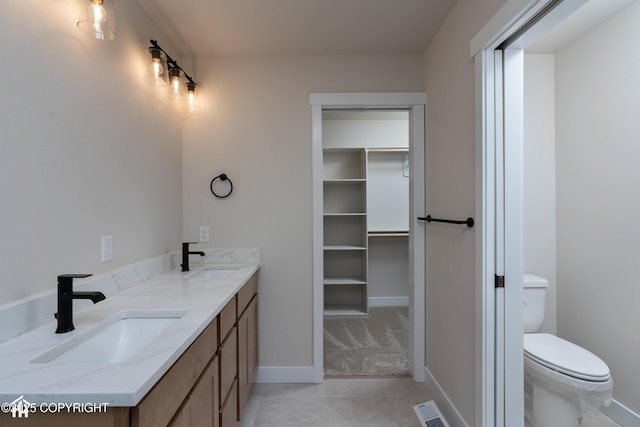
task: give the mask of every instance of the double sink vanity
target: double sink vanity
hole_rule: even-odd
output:
[[[99,303],[74,312],[75,330],[56,335],[53,322],[18,336],[0,345],[0,404],[21,403],[20,409],[28,408],[28,414],[12,413],[5,404],[0,415],[0,425],[39,426],[45,425],[106,427],[181,426],[235,426],[247,400],[258,364],[258,301],[257,294],[259,262],[206,263],[206,257],[202,264],[194,264],[189,272],[171,270],[108,297]]]

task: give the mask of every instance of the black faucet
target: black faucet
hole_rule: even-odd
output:
[[[90,299],[94,304],[106,298],[104,294],[96,291],[82,292],[73,292],[73,278],[83,278],[91,276],[91,274],[65,274],[58,276],[58,295],[57,300],[58,312],[54,315],[57,319],[57,326],[56,333],[64,333],[69,332],[75,329],[73,323],[73,299]]]
[[[189,268],[189,256],[190,254],[199,255],[203,257],[206,255],[203,251],[189,251],[189,245],[191,244],[195,244],[198,242],[183,242],[182,245],[182,262],[181,266],[183,272],[190,271]]]

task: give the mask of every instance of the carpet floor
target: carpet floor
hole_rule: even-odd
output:
[[[408,375],[408,344],[409,340],[408,323],[408,307],[370,307],[368,317],[335,317],[327,316],[324,320],[324,371],[326,377],[355,376],[401,376]]]

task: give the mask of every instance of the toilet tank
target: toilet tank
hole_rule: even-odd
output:
[[[548,280],[531,274],[523,274],[523,325],[524,333],[534,333],[540,330],[544,321],[546,297],[546,292],[548,285]]]

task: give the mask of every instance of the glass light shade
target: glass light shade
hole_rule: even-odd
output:
[[[201,111],[198,94],[196,91],[196,84],[189,82],[187,84],[187,98],[185,103],[182,108],[188,113],[196,113]]]
[[[186,100],[186,86],[184,74],[179,68],[174,67],[169,69],[169,84],[167,87],[166,96],[171,99],[178,101],[182,101]]]
[[[84,5],[81,9],[80,16],[77,23],[78,28],[84,33],[99,40],[112,40],[116,38],[114,13],[112,0],[83,0]]]
[[[151,57],[150,61],[147,65],[144,80],[148,83],[155,86],[165,86],[169,84],[168,72],[168,68],[165,55],[160,49],[154,47],[150,47],[149,50]]]

